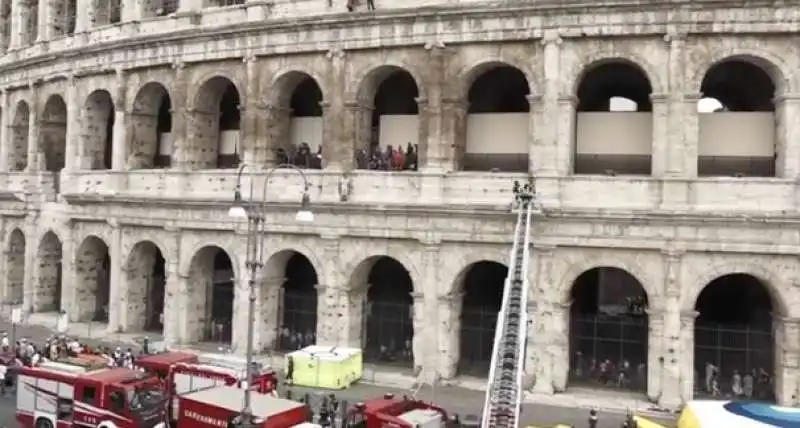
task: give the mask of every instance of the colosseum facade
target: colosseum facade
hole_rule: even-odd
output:
[[[363,347],[368,362],[441,377],[486,376],[515,218],[508,214],[513,180],[534,179],[543,211],[532,232],[527,370],[535,393],[554,394],[581,385],[636,391],[667,407],[706,394],[741,395],[797,405],[800,386],[800,234],[794,227],[800,218],[800,56],[797,51],[798,9],[769,2],[635,2],[612,0],[591,8],[580,2],[503,3],[378,0],[375,12],[356,0],[349,10],[340,0],[152,0],[3,0],[0,4],[0,215],[4,241],[2,301],[6,307],[22,307],[30,320],[46,321],[62,310],[74,324],[91,322],[110,332],[162,332],[169,343],[221,342],[242,353],[247,329],[247,222],[228,219],[240,164],[248,165],[240,181],[266,209],[264,266],[255,281],[255,345],[258,350],[288,350],[310,343]],[[303,174],[291,169],[264,172],[306,143],[310,152],[299,156]],[[396,171],[375,169],[390,145],[408,151]],[[314,223],[293,221],[307,179]]]

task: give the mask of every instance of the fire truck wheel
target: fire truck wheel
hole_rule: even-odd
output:
[[[44,418],[40,418],[36,421],[35,428],[53,428],[53,424],[52,423],[49,419]]]

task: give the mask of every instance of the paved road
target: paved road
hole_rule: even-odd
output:
[[[434,390],[425,386],[418,394],[418,398],[434,401],[450,412],[462,415],[479,414],[483,404],[483,393],[454,387],[438,387]],[[588,414],[586,410],[533,404],[524,404],[522,412],[522,422],[526,425],[552,426],[559,423],[572,425],[577,428],[587,427]],[[365,384],[358,384],[346,390],[335,392],[338,398],[354,402],[380,396],[388,391],[397,395],[412,394],[407,390],[394,389]],[[14,417],[14,402],[13,397],[0,398],[0,428],[17,427]],[[52,334],[48,329],[32,326],[18,326],[16,331],[17,338],[26,337],[36,341],[42,340]],[[623,421],[623,415],[607,413],[601,413],[599,428],[619,428]],[[308,393],[314,396],[319,396],[328,392],[303,388],[289,388],[295,397]],[[122,342],[102,341],[104,345],[127,347],[131,345]],[[656,422],[674,427],[674,418],[666,418]],[[4,320],[0,320],[0,331],[10,331],[10,325]],[[280,395],[285,395],[287,391],[283,386]],[[101,342],[86,340],[95,345]]]

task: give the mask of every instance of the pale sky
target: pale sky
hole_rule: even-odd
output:
[[[636,111],[637,107],[636,103],[623,97],[612,97],[610,100],[610,111],[615,112],[623,112]],[[703,98],[698,103],[698,112],[703,113],[712,113],[723,106],[716,99],[710,98]]]

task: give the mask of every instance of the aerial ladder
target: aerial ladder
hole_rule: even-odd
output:
[[[512,245],[508,275],[505,281],[501,308],[498,315],[481,425],[482,428],[518,428],[523,390],[523,379],[527,329],[528,269],[531,225],[533,216],[539,212],[534,184],[531,179],[527,184],[514,183],[514,200],[512,204],[512,211],[516,211],[517,216]]]

